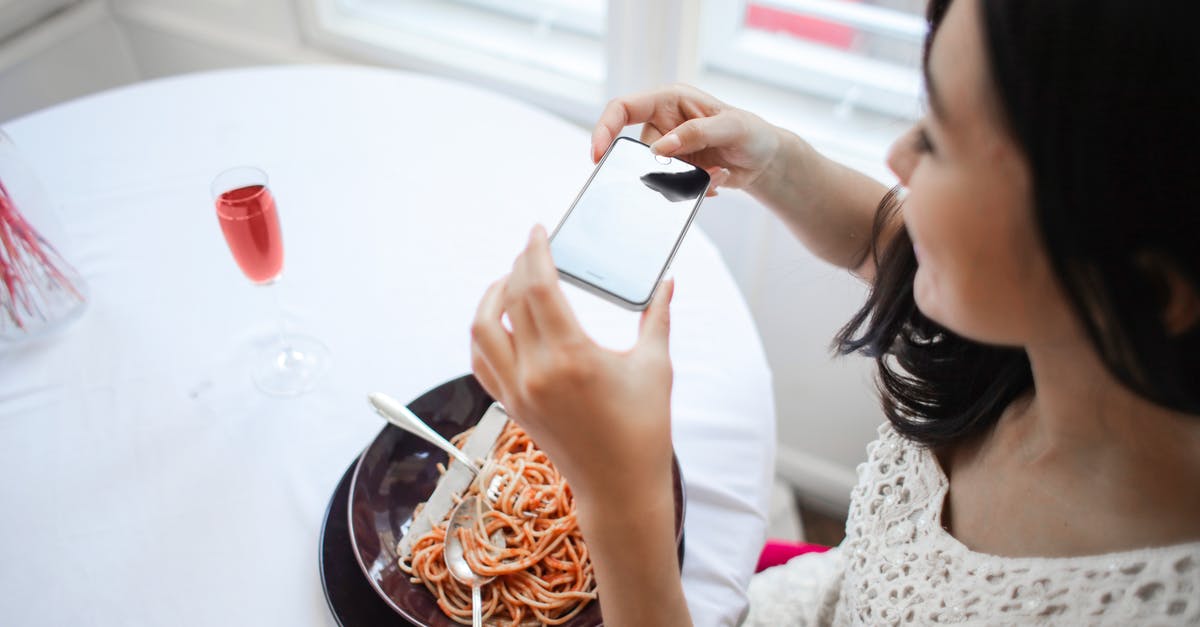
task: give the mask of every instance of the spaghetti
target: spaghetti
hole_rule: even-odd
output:
[[[518,425],[510,422],[497,440],[493,461],[487,464],[466,495],[479,494],[480,511],[475,528],[459,530],[468,566],[478,575],[497,577],[482,588],[482,612],[485,621],[514,627],[525,624],[560,625],[577,616],[596,595],[591,563],[577,523],[574,501],[569,487],[547,457]],[[471,587],[454,580],[446,566],[443,553],[447,521],[442,521],[413,542],[411,556],[399,564],[415,584],[421,582],[437,599],[439,607],[458,623],[471,624]],[[460,448],[469,431],[453,439]]]

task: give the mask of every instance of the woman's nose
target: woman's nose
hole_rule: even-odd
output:
[[[898,178],[901,185],[906,186],[919,157],[915,149],[916,135],[919,131],[915,126],[896,140],[889,149],[886,160],[888,166]]]

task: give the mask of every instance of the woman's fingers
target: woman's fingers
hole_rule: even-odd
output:
[[[670,304],[673,298],[675,285],[674,279],[670,278],[662,282],[654,295],[650,304],[643,312],[639,321],[639,334],[637,345],[641,350],[647,350],[658,351],[665,354],[668,348],[670,327]]]
[[[652,144],[662,137],[664,133],[651,123],[648,122],[643,124],[643,127],[640,136],[640,141],[648,145]]]
[[[681,124],[665,134],[651,146],[652,151],[663,156],[685,155],[701,151],[710,147],[719,147],[735,144],[744,132],[744,126],[731,112],[723,112],[715,116],[695,118]]]
[[[503,307],[512,326],[512,339],[518,354],[527,352],[537,347],[540,341],[538,327],[528,302],[524,295],[525,289],[523,275],[523,263],[524,253],[521,254],[514,264],[512,273],[502,295]]]
[[[603,111],[593,131],[592,140],[592,152],[593,162],[598,162],[610,143],[620,134],[621,130],[628,125],[648,122],[664,99],[664,93],[661,89],[616,98],[609,102]]]
[[[616,98],[609,102],[601,114],[593,131],[591,150],[593,162],[598,162],[611,142],[618,136],[625,126],[658,120],[655,130],[660,133],[672,130],[663,127],[662,120],[667,119],[684,120],[714,116],[726,108],[722,103],[703,91],[687,85],[673,85]]]
[[[551,256],[547,232],[539,225],[532,230],[529,242],[515,264],[513,280],[510,292],[525,305],[525,310],[531,317],[539,335],[538,341],[552,341],[574,338],[579,331],[579,327],[558,284],[558,273]]]
[[[721,107],[720,103],[706,93],[686,85],[673,85],[616,98],[608,103],[599,118],[592,134],[592,152],[593,162],[598,162],[609,145],[626,126],[645,123],[661,118],[686,119],[715,112]],[[669,129],[655,128],[660,133]]]
[[[489,379],[494,389],[488,388],[493,397],[507,389],[515,373],[515,347],[511,336],[503,324],[501,319],[504,313],[503,295],[507,281],[507,277],[491,285],[480,302],[471,328],[472,346],[472,365],[487,366],[477,368],[477,375],[483,370],[483,377]]]
[[[719,166],[716,166],[705,169],[710,177],[710,183],[707,195],[709,197],[718,196],[718,187],[725,185],[731,176],[730,170]]]
[[[541,344],[539,326],[530,304],[530,294],[535,283],[535,271],[530,268],[530,240],[514,261],[512,273],[509,278],[504,297],[505,307],[513,327],[513,337],[519,353],[529,353],[537,349]]]
[[[539,225],[533,229],[527,246],[514,263],[512,274],[490,287],[480,304],[472,330],[473,339],[480,347],[480,356],[490,364],[501,386],[510,379],[511,373],[522,355],[531,355],[544,350],[553,342],[576,340],[582,332],[558,284],[558,273],[552,260],[546,230]],[[507,314],[512,326],[511,334],[502,326],[501,317]]]
[[[506,386],[501,385],[498,377],[483,355],[477,342],[471,341],[471,364],[473,374],[487,393],[494,399],[504,402],[507,397]]]

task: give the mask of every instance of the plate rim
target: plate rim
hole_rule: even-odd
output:
[[[353,481],[353,474],[357,462],[348,465],[337,482],[326,506],[318,538],[318,567],[322,584],[323,596],[338,627],[346,627],[335,607],[330,591],[330,585],[326,572],[326,545],[330,522],[333,520],[335,502],[338,500],[338,494],[343,483],[349,488],[349,484]],[[353,553],[353,547],[350,548]]]
[[[378,596],[390,607],[402,617],[415,624],[425,625],[425,622],[414,617],[394,602],[392,598],[382,590],[375,578],[370,575],[367,567],[363,560],[354,531],[353,508],[353,497],[360,470],[369,449],[388,428],[396,428],[389,424],[383,427],[362,450],[355,461],[347,494],[347,506],[344,514],[347,518],[348,534],[350,541],[350,548],[355,560],[359,564],[360,573]]]

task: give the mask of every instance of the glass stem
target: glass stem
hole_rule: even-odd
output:
[[[285,314],[280,294],[277,279],[267,286],[273,295],[277,316],[276,316],[278,324],[277,327],[278,339],[281,351],[290,358],[291,349],[286,338]]]

